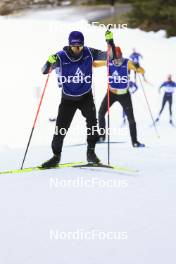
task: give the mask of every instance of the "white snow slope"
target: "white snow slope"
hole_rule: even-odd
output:
[[[130,142],[128,127],[120,128],[122,109],[117,103],[111,108],[111,127],[117,129],[117,133],[111,136],[112,140],[126,142],[111,145],[111,163],[140,170],[138,173],[127,173],[104,170],[87,170],[70,168],[20,174],[0,174],[0,263],[7,264],[83,264],[115,263],[126,264],[155,264],[176,263],[176,251],[175,226],[176,218],[175,201],[176,197],[175,186],[176,135],[175,129],[168,124],[169,116],[168,107],[164,110],[158,129],[161,138],[157,138],[154,128],[149,126],[152,122],[141,86],[133,97],[134,110],[137,124],[139,141],[146,143],[146,148],[140,149],[132,149]],[[92,27],[82,20],[77,22],[67,23],[52,19],[40,20],[40,16],[34,19],[31,15],[26,17],[0,19],[1,44],[0,55],[1,60],[0,67],[0,116],[1,126],[0,149],[0,167],[1,171],[20,167],[35,115],[41,91],[47,78],[41,74],[41,68],[49,55],[61,49],[67,42],[68,35],[71,30],[80,30],[84,33],[86,45],[105,50],[104,28]],[[158,113],[163,95],[158,95],[158,88],[170,72],[176,80],[175,72],[176,66],[175,56],[176,52],[175,38],[165,39],[163,31],[146,33],[136,29],[119,30],[114,30],[115,41],[122,47],[124,56],[129,56],[133,47],[143,54],[144,58],[141,62],[146,71],[146,77],[153,85],[143,84],[154,118]],[[52,155],[50,145],[54,129],[54,124],[48,122],[48,118],[56,116],[60,97],[54,73],[50,77],[47,89],[25,163],[25,168],[40,164]],[[79,112],[75,116],[70,132],[65,140],[65,145],[85,142],[85,122]],[[94,91],[97,109],[98,109],[106,91],[106,68],[94,69]],[[62,162],[86,160],[86,146],[63,148]],[[107,145],[97,145],[96,152],[103,162],[107,162]],[[176,118],[175,99],[174,97],[173,114],[174,122]]]

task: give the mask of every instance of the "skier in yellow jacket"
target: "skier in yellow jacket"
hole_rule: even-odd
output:
[[[137,138],[137,133],[136,124],[133,112],[133,107],[130,93],[129,92],[129,70],[133,70],[143,75],[144,77],[145,70],[141,67],[136,68],[134,64],[128,59],[122,57],[122,53],[120,47],[116,47],[114,50],[112,47],[112,51],[115,50],[116,54],[113,54],[113,59],[111,55],[109,62],[109,85],[110,89],[109,100],[109,107],[111,107],[114,102],[118,101],[121,105],[128,119],[131,139],[133,147],[145,147],[145,145],[139,142]],[[107,102],[108,98],[108,94],[107,92],[101,104],[99,112],[99,125],[100,131],[106,131],[105,116],[108,110],[108,106]],[[94,61],[94,67],[104,66],[107,65],[107,61]],[[106,132],[100,135],[100,141],[104,141],[106,136]],[[106,37],[107,42],[112,46],[113,38],[109,41]]]

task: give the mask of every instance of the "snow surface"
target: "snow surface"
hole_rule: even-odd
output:
[[[176,136],[175,129],[168,124],[169,116],[167,106],[164,111],[158,129],[161,138],[157,138],[154,128],[149,126],[152,122],[148,111],[143,92],[141,88],[133,96],[134,111],[137,123],[139,140],[147,145],[145,149],[132,149],[130,142],[128,127],[120,128],[122,109],[117,103],[111,108],[111,127],[117,129],[118,133],[110,138],[124,143],[115,144],[111,145],[111,163],[139,170],[139,173],[126,173],[102,170],[98,171],[71,169],[53,170],[20,174],[0,175],[0,263],[7,264],[56,264],[107,263],[134,264],[175,263],[176,256],[175,251],[176,240],[175,223],[176,219],[175,202],[175,178]],[[35,115],[40,95],[47,77],[41,74],[41,68],[49,55],[61,49],[67,42],[68,35],[71,30],[82,30],[85,36],[87,46],[98,48],[105,50],[104,29],[97,27],[91,27],[85,20],[69,23],[58,21],[55,17],[44,20],[42,12],[42,19],[36,19],[36,15],[27,17],[0,19],[1,44],[0,55],[1,60],[0,67],[1,74],[0,83],[0,114],[1,126],[0,149],[0,167],[1,171],[20,167]],[[154,118],[158,113],[163,95],[158,95],[158,88],[170,72],[176,80],[175,71],[176,67],[175,56],[176,52],[175,37],[166,39],[163,31],[146,33],[137,29],[119,30],[114,30],[115,39],[122,48],[125,56],[129,56],[133,47],[143,54],[144,58],[141,63],[146,70],[146,77],[153,85],[143,84]],[[57,116],[57,110],[60,99],[60,92],[57,87],[55,75],[51,74],[36,127],[25,163],[25,167],[38,165],[52,155],[50,147],[52,137],[54,130],[54,124],[48,122],[48,118]],[[78,111],[74,119],[71,130],[65,140],[65,146],[63,150],[62,162],[86,160],[86,146],[74,147],[69,147],[70,144],[85,142],[85,122]],[[51,230],[73,232],[80,230],[86,232],[94,230],[105,232],[125,232],[127,239],[111,240],[89,239],[72,239],[61,240],[51,237]],[[94,83],[93,87],[97,109],[98,109],[106,91],[106,68],[94,69]],[[96,185],[92,187],[58,187],[51,185],[52,181],[72,183],[76,180],[85,182],[92,180],[105,184],[105,187]],[[96,152],[103,162],[107,162],[107,145],[97,145]],[[115,180],[118,186],[111,188],[107,186],[110,180]],[[176,124],[175,96],[174,96],[173,115]]]

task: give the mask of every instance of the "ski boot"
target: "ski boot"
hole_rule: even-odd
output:
[[[61,154],[57,155],[55,155],[50,159],[42,164],[41,167],[42,168],[50,168],[55,167],[59,164],[61,156]]]
[[[89,163],[96,164],[100,163],[100,160],[95,153],[95,152],[94,148],[88,148],[87,151],[87,162]]]
[[[169,122],[173,127],[174,125],[172,119],[171,118]]]
[[[159,117],[157,117],[154,122],[156,123],[159,122]]]
[[[49,118],[50,123],[51,122],[55,122],[56,120],[56,118]]]
[[[134,148],[145,147],[145,144],[143,144],[137,141],[133,142],[132,144]]]

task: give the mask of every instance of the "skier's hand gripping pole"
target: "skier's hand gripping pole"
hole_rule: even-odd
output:
[[[113,34],[110,30],[111,25],[110,27],[109,25],[109,27],[105,33],[105,38],[107,43],[112,49],[112,51],[113,59],[117,59],[116,50],[115,51],[115,46],[113,38]]]

